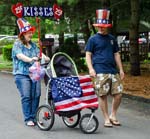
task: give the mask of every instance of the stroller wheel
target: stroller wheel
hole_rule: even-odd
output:
[[[91,114],[86,114],[81,117],[79,125],[82,132],[88,134],[94,133],[97,129],[99,125],[98,118],[97,120],[96,116],[93,115],[93,117],[91,117]]]
[[[51,108],[47,105],[41,105],[38,109],[36,115],[37,126],[42,130],[46,131],[51,129],[54,123],[55,118],[54,115],[54,114]]]
[[[67,127],[72,128],[76,127],[79,123],[81,116],[81,114],[79,113],[75,114],[74,116],[70,117],[63,116],[62,119],[64,123]]]

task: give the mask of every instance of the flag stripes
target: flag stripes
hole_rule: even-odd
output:
[[[92,81],[89,75],[84,75],[86,76],[80,76],[78,77],[79,81],[79,85],[82,92],[82,95],[79,97],[75,97],[73,96],[72,98],[68,98],[60,101],[55,101],[56,100],[58,99],[56,97],[54,100],[54,101],[56,111],[67,111],[76,110],[80,110],[84,108],[92,108],[90,107],[98,108],[98,99],[94,91],[94,90],[93,86]],[[70,80],[72,81],[74,80],[72,79]],[[68,78],[70,79],[70,77]],[[73,76],[72,78],[74,78]],[[66,93],[67,95],[67,92]]]

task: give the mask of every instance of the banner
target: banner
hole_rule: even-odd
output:
[[[18,17],[18,18],[27,17],[43,17],[52,18],[59,19],[62,15],[63,12],[61,8],[56,4],[53,5],[53,7],[46,7],[28,6],[24,7],[22,3],[18,3],[14,5],[12,5],[11,9],[14,15]]]

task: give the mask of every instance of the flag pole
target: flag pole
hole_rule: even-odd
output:
[[[40,47],[40,53],[39,56],[41,60],[42,57],[42,45],[40,39],[40,18],[36,17],[36,21],[38,26],[38,43]]]

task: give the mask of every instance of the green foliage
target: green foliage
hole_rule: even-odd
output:
[[[150,59],[150,50],[148,53],[148,59]]]
[[[2,54],[2,47],[0,47],[0,54]]]
[[[32,42],[36,43],[38,46],[38,38],[32,38]]]
[[[64,15],[61,19],[59,23],[60,24],[55,24],[55,23],[54,19],[50,18],[41,18],[41,25],[40,23],[41,29],[41,35],[47,33],[53,33],[57,31],[58,32],[62,29],[67,30],[68,32],[67,26],[69,26],[70,30],[76,32],[80,29],[84,28],[85,22],[85,20],[94,18],[96,16],[95,13],[96,9],[98,9],[102,7],[102,1],[98,0],[93,0],[91,3],[91,0],[60,0],[42,1],[34,0],[28,1],[30,0],[24,1],[26,0],[21,0],[18,2],[22,2],[24,6],[51,6],[51,8],[55,2],[56,4],[56,2],[62,7]],[[0,11],[0,34],[7,34],[12,35],[17,34],[18,26],[17,28],[16,20],[17,18],[12,14],[11,9],[12,4],[15,4],[19,1],[15,0],[12,0],[7,3],[5,0],[1,0]],[[117,22],[121,22],[122,21],[127,20],[129,21],[131,13],[130,12],[130,0],[120,0],[122,1],[115,0],[111,0],[110,7],[111,11],[117,9]],[[150,18],[149,14],[150,10],[149,9],[150,1],[148,0],[140,0],[140,18],[144,21],[150,22]],[[37,25],[35,21],[35,17],[24,17],[33,25],[37,26]],[[64,22],[67,22],[65,18],[63,22],[63,17],[68,18],[69,18],[71,23],[67,24]],[[124,23],[120,23],[122,27]],[[35,34],[37,38],[37,31]],[[113,11],[112,14],[113,16]]]
[[[1,40],[0,42],[0,46],[8,45],[9,44],[13,44],[15,42],[12,40]]]
[[[77,64],[77,68],[80,73],[86,73],[87,71],[87,66],[85,60],[85,58],[77,58],[79,59],[75,59],[75,63]]]
[[[80,72],[84,72],[88,69],[87,68],[85,64],[85,61],[82,57],[81,59],[81,54],[80,50],[79,45],[75,44],[74,42],[74,38],[67,38],[65,41],[64,46],[63,44],[60,48],[60,51],[63,52],[67,53],[74,61],[77,67],[79,73]]]
[[[5,48],[4,46],[2,52],[3,50],[3,59],[6,60],[11,61],[12,60],[11,56],[12,50],[12,44],[8,44],[10,45],[6,45]]]
[[[80,55],[80,51],[79,46],[74,43],[74,39],[72,38],[67,38],[64,43],[65,44],[60,47],[60,51],[67,53],[69,56],[76,58],[80,57],[81,53]]]
[[[77,4],[79,0],[57,0],[57,1],[59,4],[63,3],[67,3],[69,6]]]
[[[12,71],[12,61],[8,61],[3,59],[3,55],[0,55],[0,70],[7,70]]]
[[[13,2],[14,1],[9,2],[3,1],[1,1],[0,8],[0,14],[1,12],[0,16],[0,20],[1,18],[0,23],[0,34],[5,34],[14,35],[16,31],[16,20],[15,15],[14,17],[11,11],[11,6]]]
[[[144,62],[144,64],[150,64],[150,59],[145,59]]]
[[[12,46],[14,42],[13,40],[1,40],[0,43],[0,54],[4,53],[3,52],[3,47],[7,45],[11,45]]]

